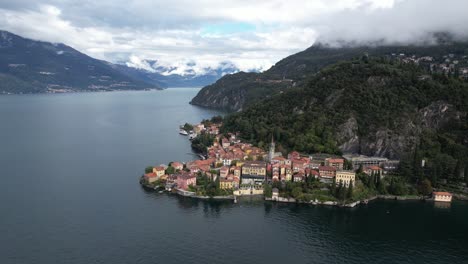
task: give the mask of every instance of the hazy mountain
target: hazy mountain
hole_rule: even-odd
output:
[[[145,80],[146,81],[157,84],[163,87],[202,87],[214,83],[226,74],[230,74],[240,71],[234,64],[227,62],[222,63],[215,67],[205,67],[200,69],[196,63],[187,63],[181,66],[168,66],[160,65],[157,60],[142,60],[139,65],[126,62],[117,63],[116,67],[124,73],[130,76]]]
[[[118,70],[110,63],[92,58],[66,45],[58,43],[51,43],[26,39],[6,31],[0,31],[0,93],[35,93],[59,91],[80,91],[113,90],[132,89],[139,90],[147,88],[156,88],[161,87],[155,83],[147,82],[143,79],[124,74]]]

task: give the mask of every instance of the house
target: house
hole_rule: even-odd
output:
[[[179,162],[173,162],[169,165],[172,167],[176,170],[182,170],[183,168],[183,164]]]
[[[451,202],[452,200],[452,194],[448,192],[433,192],[433,195],[434,201],[439,202]]]
[[[307,169],[309,166],[310,159],[308,158],[299,158],[297,159],[292,160],[292,165],[294,173],[295,172],[304,171],[306,167]]]
[[[300,158],[300,154],[296,151],[294,151],[288,154],[288,159],[289,159],[291,160]]]
[[[235,177],[239,177],[240,179],[241,175],[241,167],[235,166],[234,166],[230,168],[231,173],[233,173]]]
[[[220,177],[222,178],[226,178],[228,176],[229,172],[229,168],[228,166],[224,166],[220,168]]]
[[[183,174],[177,174],[177,185],[179,189],[187,190],[189,185],[195,186],[196,184],[196,176],[191,174],[185,173],[181,173]]]
[[[377,157],[370,157],[362,155],[355,155],[349,154],[351,155],[344,155],[344,158],[352,164],[352,169],[356,170],[361,166],[365,167],[370,166],[380,166],[389,160],[387,158]]]
[[[296,182],[303,182],[305,181],[305,177],[304,173],[296,173],[298,174],[294,174],[293,177],[293,181]]]
[[[279,192],[278,188],[273,188],[272,191],[272,200],[277,201],[279,197]]]
[[[336,172],[336,168],[335,167],[327,166],[319,166],[319,173],[321,178],[331,179],[335,177]]]
[[[159,177],[155,174],[157,173],[147,173],[145,174],[144,175],[144,180],[148,183],[152,183],[158,180]]]
[[[220,189],[233,189],[233,179],[220,179],[219,185],[220,187]]]
[[[316,170],[311,170],[309,176],[311,176],[315,178],[315,179],[319,178],[320,175],[318,171]]]
[[[354,186],[355,180],[355,172],[351,171],[337,171],[336,174],[336,183],[340,183],[341,182],[344,186],[349,187],[350,183],[353,183]]]
[[[230,141],[226,138],[222,138],[221,143],[222,141],[222,147],[226,149],[227,148],[230,146]]]
[[[343,170],[344,160],[345,159],[337,158],[329,158],[325,159],[325,165],[328,166],[334,167],[338,170]]]
[[[165,168],[161,166],[155,166],[157,167],[153,167],[153,174],[154,172],[157,176],[159,178],[165,174]]]

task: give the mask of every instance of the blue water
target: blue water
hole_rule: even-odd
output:
[[[230,202],[209,202],[144,191],[137,182],[146,165],[155,165],[175,160],[187,161],[195,158],[186,137],[178,135],[178,125],[187,122],[196,122],[220,113],[188,105],[199,89],[169,89],[164,91],[0,96],[0,263],[253,263],[468,263],[468,203],[455,202],[448,208],[438,208],[433,203],[382,201],[352,209],[274,204],[254,199],[243,199],[237,205]]]

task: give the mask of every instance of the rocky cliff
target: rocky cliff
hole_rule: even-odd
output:
[[[357,153],[395,158],[399,158],[403,154],[412,151],[426,136],[431,138],[430,144],[435,144],[435,148],[442,149],[449,145],[458,152],[468,154],[468,124],[467,120],[468,84],[457,79],[435,74],[428,78],[419,78],[428,73],[413,64],[377,59],[366,60],[359,59],[334,65],[323,70],[313,78],[305,87],[295,88],[254,105],[242,112],[229,116],[225,122],[226,130],[241,132],[244,138],[263,144],[273,134],[283,150],[295,149],[306,153],[315,152]]]

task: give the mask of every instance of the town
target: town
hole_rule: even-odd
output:
[[[398,167],[400,160],[391,160],[381,157],[369,157],[361,155],[345,155],[341,156],[321,153],[311,154],[303,154],[296,151],[289,152],[285,158],[281,152],[275,152],[275,142],[272,136],[268,151],[244,142],[234,133],[220,134],[220,128],[222,124],[219,119],[216,124],[206,120],[200,124],[194,125],[186,124],[181,127],[181,131],[190,130],[190,140],[198,141],[199,146],[197,150],[203,153],[203,159],[196,160],[184,163],[177,161],[159,165],[147,167],[140,181],[144,186],[155,189],[159,188],[185,196],[199,198],[232,199],[238,202],[236,197],[254,195],[264,196],[266,200],[282,202],[296,202],[316,204],[335,205],[352,207],[376,198],[399,199],[421,199],[422,195],[437,202],[451,202],[452,194],[448,192],[436,192],[429,186],[424,186],[418,195],[406,195],[401,191],[404,187],[396,181],[392,175]]]

